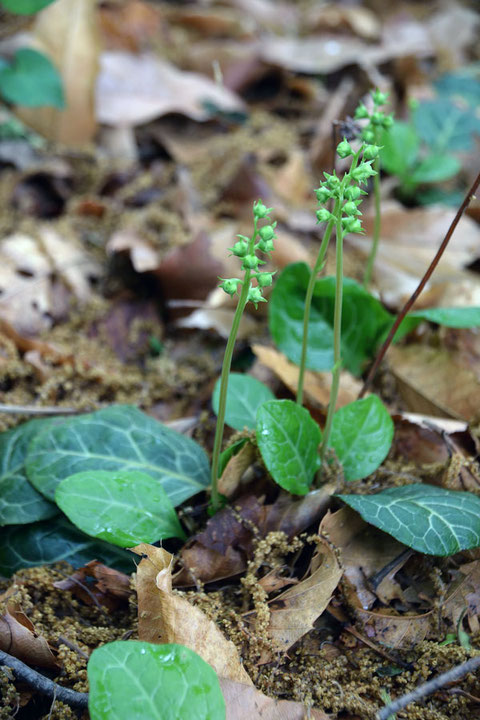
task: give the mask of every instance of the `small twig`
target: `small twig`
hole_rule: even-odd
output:
[[[60,701],[65,703],[73,707],[84,709],[88,708],[88,693],[81,693],[61,686],[31,668],[16,658],[0,650],[0,666],[5,665],[13,670],[18,679],[26,683],[39,693]]]
[[[437,266],[462,216],[480,184],[480,173],[479,173],[458,210],[437,252],[415,291],[413,293],[400,312],[397,317],[371,368],[358,397],[362,398],[370,385],[392,341],[399,326],[406,315],[412,307],[426,285]]]
[[[476,656],[427,682],[419,686],[413,691],[397,699],[377,712],[376,716],[376,720],[387,720],[389,716],[401,710],[411,703],[432,694],[452,682],[459,679],[480,667],[480,656]]]
[[[88,412],[84,409],[81,409],[68,407],[40,406],[29,405],[21,406],[6,404],[0,404],[0,413],[33,415],[55,415],[78,414]]]

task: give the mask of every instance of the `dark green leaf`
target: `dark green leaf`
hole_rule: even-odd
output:
[[[56,507],[45,499],[28,481],[24,465],[28,447],[33,437],[46,427],[43,420],[34,420],[0,434],[0,525],[23,524],[46,519],[58,513]]]
[[[435,83],[436,90],[440,95],[463,98],[471,105],[475,107],[480,104],[480,75],[478,67],[474,66],[459,69],[453,72],[442,75]]]
[[[355,374],[359,374],[365,360],[372,356],[385,329],[391,325],[392,317],[383,307],[380,302],[350,278],[345,278],[342,323],[342,356],[345,367]],[[277,279],[269,304],[269,323],[272,336],[279,349],[293,362],[298,364],[300,360],[303,334],[303,319],[305,295],[310,273],[308,266],[302,262],[287,266]],[[308,337],[307,367],[316,370],[330,370],[333,365],[333,322],[335,298],[335,277],[326,277],[316,281],[311,310]]]
[[[177,644],[160,645],[134,641],[115,641],[94,649],[88,662],[89,698],[89,712],[91,720],[190,720],[225,720],[225,704],[218,678],[213,668],[191,649]]]
[[[17,51],[10,66],[0,71],[0,94],[9,102],[16,105],[32,107],[49,106],[60,108],[65,106],[61,79],[55,67],[48,57],[37,51],[29,48],[24,48]]]
[[[458,173],[461,167],[460,163],[457,158],[448,154],[435,155],[437,154],[431,154],[422,160],[418,166],[413,169],[410,178],[415,183],[428,183],[441,182],[451,178]]]
[[[231,373],[229,377],[225,420],[226,424],[237,430],[243,430],[245,426],[250,429],[255,429],[257,410],[265,401],[274,399],[274,395],[270,389],[260,381],[251,376],[239,373]],[[221,378],[216,382],[212,397],[212,406],[214,411],[218,416],[220,390]]]
[[[55,500],[60,508],[76,526],[88,535],[122,547],[131,547],[140,543],[151,543],[172,537],[186,538],[175,511],[162,486],[152,476],[139,472],[87,471],[70,476],[61,482],[55,492]]]
[[[321,437],[319,427],[312,419],[307,410],[290,400],[273,400],[265,403],[259,408],[257,416],[257,443],[266,466],[275,482],[293,494],[304,495],[308,492],[316,471],[319,467],[318,448]]]
[[[62,425],[43,432],[32,441],[26,463],[28,477],[34,486],[46,497],[53,500],[56,487],[60,481],[78,472],[103,470],[114,471],[138,471],[146,473],[160,482],[174,506],[203,490],[210,482],[209,464],[205,453],[201,447],[192,440],[166,427],[133,406],[123,405],[104,409],[68,420]]]
[[[0,575],[9,576],[21,569],[31,567],[65,561],[76,567],[80,567],[92,560],[96,559],[109,566],[127,572],[132,572],[135,566],[129,553],[114,546],[87,536],[75,527],[65,517],[61,516],[49,520],[28,525],[9,526],[1,530],[0,557]]]
[[[478,547],[480,543],[480,498],[468,492],[453,491],[425,484],[415,484],[400,487],[390,488],[373,495],[338,495],[341,499],[354,509],[358,511],[365,521],[388,533],[401,542],[422,553],[441,556],[450,556],[460,551]]]
[[[417,159],[420,141],[417,133],[411,124],[401,121],[395,121],[394,125],[387,131],[383,132],[380,142],[382,148],[380,154],[382,167],[390,174],[402,177],[407,175]]]
[[[0,5],[12,13],[26,15],[35,13],[52,3],[55,0],[0,0]]]
[[[394,428],[392,420],[386,408],[377,396],[373,395],[366,398],[352,402],[336,411],[333,419],[330,443],[343,467],[345,480],[356,480],[365,478],[378,468],[389,452],[393,438]]]
[[[439,154],[448,151],[470,150],[473,146],[473,133],[480,133],[480,119],[469,109],[460,108],[447,98],[443,97],[437,99],[421,102],[414,113],[414,121],[417,131],[423,140]]]

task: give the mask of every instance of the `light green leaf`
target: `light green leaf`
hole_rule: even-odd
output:
[[[71,476],[60,482],[55,492],[55,501],[60,508],[75,525],[88,535],[122,547],[131,547],[140,543],[151,543],[172,537],[186,538],[170,500],[161,485],[149,475],[140,472],[100,471],[81,472]]]
[[[400,487],[390,488],[374,495],[342,495],[338,496],[351,507],[360,513],[364,520],[386,532],[404,544],[422,553],[441,556],[450,556],[462,550],[474,548],[480,546],[480,498],[468,492],[453,491],[425,484],[415,484]]]
[[[319,467],[318,448],[321,436],[319,427],[313,420],[307,410],[290,400],[273,400],[265,403],[258,409],[256,434],[258,446],[266,466],[275,482],[293,494],[305,495],[309,490],[316,471]]]
[[[52,3],[55,0],[0,0],[0,5],[12,13],[26,15],[35,13]]]
[[[177,644],[159,645],[135,641],[115,641],[95,649],[90,656],[87,669],[89,684],[89,711],[91,720],[193,720],[225,720],[225,704],[218,678],[213,668],[191,649]]]
[[[251,376],[239,373],[231,373],[229,377],[225,423],[236,430],[243,430],[245,426],[251,429],[255,429],[257,410],[264,402],[276,398],[271,390],[260,381]],[[216,382],[212,397],[212,405],[214,412],[218,415],[221,378]]]
[[[375,394],[366,398],[352,402],[336,411],[333,419],[330,443],[343,467],[345,479],[351,481],[365,478],[379,467],[389,452],[393,438],[394,428],[393,422],[387,410],[379,398]]]
[[[384,168],[389,174],[396,175],[402,178],[409,173],[410,169],[414,164],[418,156],[420,140],[415,128],[411,124],[401,121],[396,121],[388,131],[384,131],[381,137],[380,144],[382,148],[380,152],[381,163]]]
[[[89,537],[76,528],[62,515],[49,520],[28,525],[14,525],[3,528],[1,533],[0,554],[0,575],[9,576],[21,569],[65,561],[76,567],[80,567],[92,560],[96,559],[109,566],[127,572],[132,572],[135,566],[129,553],[112,545]]]
[[[429,321],[444,326],[454,328],[471,328],[480,326],[480,307],[471,306],[471,307],[430,308],[411,312],[407,317],[410,318],[416,318]]]
[[[364,361],[374,354],[377,345],[385,329],[390,327],[393,317],[383,308],[382,304],[355,281],[345,277],[344,284],[342,323],[342,356],[345,366],[354,374],[360,374]],[[269,304],[269,323],[272,336],[279,349],[294,363],[300,363],[303,333],[303,317],[306,291],[311,270],[303,263],[295,263],[287,266],[277,279]],[[335,295],[335,277],[327,277],[316,280],[313,297],[308,334],[307,367],[316,370],[330,370],[333,365],[333,326]]]
[[[22,48],[16,52],[12,64],[0,71],[0,94],[8,101],[16,105],[31,107],[52,106],[59,108],[65,108],[61,77],[48,57],[37,51],[29,48]]]
[[[439,155],[431,154],[424,158],[412,171],[410,175],[410,180],[414,183],[429,183],[442,182],[449,179],[458,173],[461,167],[459,160],[452,155],[444,154]]]
[[[28,481],[24,465],[28,447],[33,437],[46,427],[43,420],[33,420],[0,434],[0,525],[24,524],[49,518],[58,513],[56,507],[45,499]]]
[[[174,506],[206,488],[210,481],[209,463],[205,453],[201,447],[192,440],[166,427],[133,406],[119,405],[74,418],[37,436],[30,446],[26,462],[27,474],[30,481],[45,497],[53,500],[56,487],[60,481],[78,472],[103,470],[112,471],[138,471],[146,473],[159,481]]]

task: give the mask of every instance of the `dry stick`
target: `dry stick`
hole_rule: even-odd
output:
[[[366,380],[359,394],[358,399],[362,398],[370,385],[391,343],[400,324],[419,296],[436,268],[449,242],[458,223],[480,184],[480,172],[476,178],[454,218],[435,256],[420,282],[418,286],[404,306],[398,315],[370,370]]]
[[[480,667],[480,656],[476,656],[427,682],[419,686],[413,691],[397,699],[377,712],[376,716],[376,720],[387,720],[390,716],[406,707],[409,704],[422,698],[432,694],[451,682],[459,679]]]
[[[0,413],[13,414],[38,415],[62,415],[79,414],[87,412],[86,410],[69,407],[41,406],[30,405],[20,406],[8,404],[0,404]]]
[[[6,666],[12,669],[18,679],[26,683],[39,693],[68,704],[69,706],[84,709],[88,708],[88,693],[81,693],[59,685],[23,663],[18,659],[0,650],[0,666]]]

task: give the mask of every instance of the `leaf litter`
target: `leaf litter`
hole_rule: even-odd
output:
[[[311,190],[331,161],[331,123],[353,111],[357,100],[383,76],[403,112],[402,97],[432,93],[426,62],[440,70],[475,59],[472,31],[479,17],[462,6],[383,10],[368,3],[352,6],[241,0],[184,6],[135,0],[103,5],[96,15],[89,0],[82,0],[82,13],[68,23],[70,43],[51,49],[64,77],[68,97],[79,100],[91,92],[97,61],[102,67],[96,119],[91,100],[70,104],[71,116],[44,109],[18,113],[30,126],[63,144],[37,151],[20,167],[7,163],[0,175],[0,197],[5,210],[0,221],[0,391],[3,404],[88,411],[115,403],[134,403],[164,422],[189,418],[190,432],[209,450],[214,423],[208,402],[223,358],[221,336],[227,334],[234,311],[215,291],[218,275],[229,273],[226,252],[236,234],[246,232],[251,203],[260,196],[277,209],[280,248],[270,270],[313,258],[319,237],[312,211]],[[99,644],[122,638],[187,642],[219,668],[230,717],[374,717],[386,694],[395,697],[473,654],[459,639],[466,631],[473,649],[479,642],[480,587],[477,550],[442,559],[415,554],[329,498],[348,487],[333,464],[329,485],[298,501],[270,486],[251,438],[225,467],[222,483],[231,505],[208,520],[203,496],[180,511],[191,538],[184,546],[145,547],[128,575],[93,562],[73,569],[65,563],[20,570],[2,585],[0,633],[5,649],[31,665],[50,664],[60,683],[85,692],[88,654]],[[422,481],[478,493],[478,353],[476,332],[423,325],[402,345],[393,348],[376,388],[397,412],[394,447],[381,468],[364,482],[347,484],[356,493]],[[453,214],[442,206],[406,208],[396,201],[387,206],[374,290],[394,311],[416,283]],[[475,220],[466,218],[418,307],[478,304],[476,266],[479,232]],[[284,397],[295,395],[296,377],[285,358],[269,347],[264,315],[247,316],[238,358],[241,364],[252,350],[260,360],[251,369]],[[462,681],[460,694],[448,688],[408,711],[413,720],[468,717],[480,690],[473,674]],[[10,716],[23,704],[32,717],[74,717],[66,706],[48,704],[5,673],[0,676],[3,715]],[[32,37],[47,50],[63,25],[68,1],[31,28]],[[321,418],[328,398],[329,378],[308,372],[305,391],[313,412]],[[359,280],[368,237],[348,241],[347,272]],[[444,429],[431,417],[416,425],[407,419],[410,413],[469,421],[466,432]],[[352,401],[358,393],[357,379],[343,373],[341,405]],[[68,70],[80,52],[91,69],[81,77]],[[2,413],[1,428],[12,427],[29,415]],[[93,137],[100,121],[106,123],[94,149],[81,144]],[[444,32],[456,21],[455,43]]]

